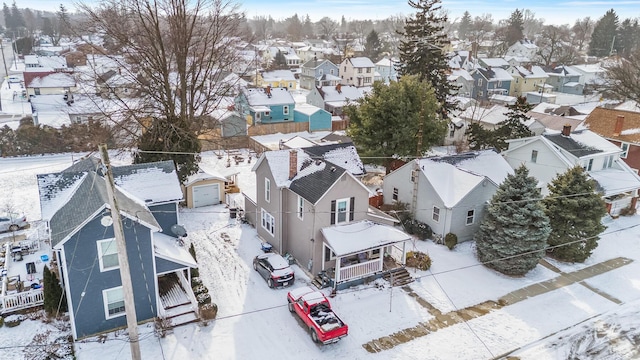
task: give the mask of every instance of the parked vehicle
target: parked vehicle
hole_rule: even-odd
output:
[[[281,255],[274,253],[265,253],[255,257],[253,261],[253,267],[267,282],[268,286],[272,288],[290,286],[294,284],[295,279],[295,275],[289,264]]]
[[[25,227],[29,224],[28,223],[25,215],[18,213],[13,213],[0,213],[0,232],[9,231],[16,231]]]
[[[328,344],[337,342],[342,338],[348,335],[348,326],[333,312],[329,301],[322,292],[313,289],[309,287],[300,287],[289,292],[287,298],[289,311],[294,312],[301,318],[309,330],[312,340],[317,343]]]

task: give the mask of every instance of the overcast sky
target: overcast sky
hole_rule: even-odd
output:
[[[473,16],[492,13],[494,21],[507,18],[516,8],[523,9],[529,9],[535,12],[537,18],[543,18],[547,24],[573,24],[576,19],[589,16],[596,20],[602,16],[608,10],[613,8],[620,19],[640,17],[640,0],[600,0],[596,1],[584,0],[571,1],[563,0],[442,0],[442,7],[449,11],[450,20],[459,19],[466,9]],[[313,22],[325,16],[338,20],[344,15],[347,20],[376,19],[384,19],[391,15],[402,14],[406,15],[413,13],[406,0],[242,0],[237,1],[246,13],[248,18],[265,15],[270,15],[275,19],[284,19],[297,13],[299,17],[304,17],[308,14]],[[73,3],[59,0],[16,0],[17,7],[55,11],[62,1],[72,12],[75,8]],[[98,3],[100,0],[85,0],[86,3]],[[6,4],[11,4],[12,0],[5,0]]]

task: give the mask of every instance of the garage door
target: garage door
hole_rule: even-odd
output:
[[[192,192],[193,190],[193,207],[199,207],[211,205],[218,204],[220,203],[220,199],[219,184],[212,184],[210,185],[194,186]]]

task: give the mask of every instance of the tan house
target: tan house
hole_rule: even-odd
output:
[[[72,74],[64,72],[24,72],[24,81],[28,96],[35,95],[53,95],[58,94],[63,95],[76,92],[77,86],[75,79]]]
[[[348,85],[353,85],[357,87],[372,86],[374,81],[375,71],[375,65],[368,57],[353,57],[351,58],[345,58],[340,65],[339,70],[342,83]]]
[[[541,92],[548,77],[547,73],[539,66],[510,66],[507,70],[512,77],[510,92],[511,96],[521,96],[529,92]]]

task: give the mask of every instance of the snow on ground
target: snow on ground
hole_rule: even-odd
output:
[[[633,262],[614,270],[586,279],[584,283],[622,301],[619,305],[577,283],[503,307],[469,321],[455,324],[375,354],[368,353],[362,345],[433,319],[432,315],[410,295],[400,288],[389,288],[387,282],[382,280],[341,291],[331,300],[336,312],[350,327],[349,336],[334,345],[320,346],[313,343],[308,332],[286,307],[286,289],[271,290],[252,267],[252,258],[261,253],[259,239],[254,228],[231,219],[224,204],[194,209],[181,209],[180,219],[189,232],[187,242],[195,244],[201,277],[219,308],[218,318],[207,325],[193,324],[178,327],[161,339],[154,334],[152,323],[139,326],[143,359],[328,359],[339,358],[370,359],[488,359],[514,351],[523,359],[587,358],[594,359],[628,359],[637,357],[638,325],[637,309],[640,305],[640,216],[623,217],[605,222],[608,227],[593,255],[583,264],[565,264],[546,259],[564,272],[574,271],[620,256],[631,258]],[[428,252],[434,261],[430,271],[409,271],[417,280],[410,285],[414,292],[444,313],[499,298],[512,291],[559,276],[541,265],[522,278],[504,276],[478,264],[472,243],[459,244],[453,251],[429,241],[414,241],[407,248]],[[16,204],[33,220],[40,217],[35,174],[62,170],[82,153],[18,158],[0,159],[0,205],[9,202]],[[13,347],[67,335],[69,330],[61,330],[36,320],[29,320],[14,328],[0,327],[0,359],[32,359],[32,354]],[[76,343],[76,358],[82,360],[128,358],[130,349],[123,330]],[[202,167],[225,174],[238,173],[239,186],[243,191],[255,186],[255,177],[250,171],[255,162],[226,166],[226,157],[219,159],[212,151],[202,154]],[[310,280],[306,271],[294,265],[296,280],[295,288],[307,285]],[[123,154],[114,164],[126,163],[129,157]]]

